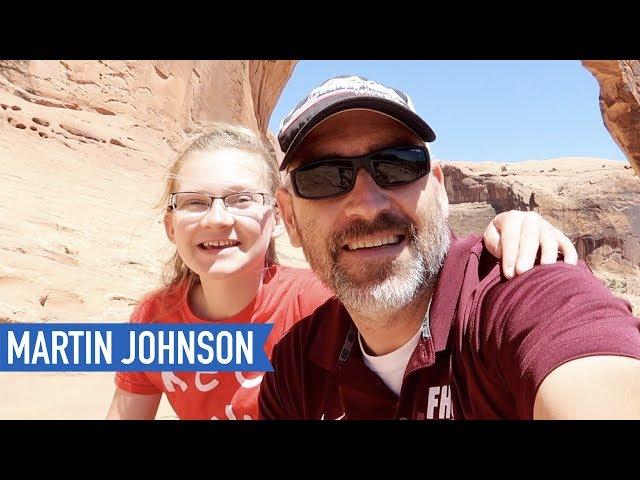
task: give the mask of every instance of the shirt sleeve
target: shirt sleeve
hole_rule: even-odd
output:
[[[114,379],[116,386],[131,393],[142,394],[155,394],[162,393],[162,390],[152,383],[148,376],[143,372],[128,372],[116,372]],[[148,323],[152,309],[152,299],[144,299],[134,310],[130,319],[130,323]]]
[[[158,394],[163,392],[159,389],[152,383],[144,372],[116,372],[114,380],[117,387],[129,392],[139,394]]]
[[[482,308],[479,333],[486,328],[487,358],[495,356],[494,375],[506,383],[515,398],[517,410],[523,418],[532,418],[534,401],[538,388],[549,373],[559,366],[574,359],[597,355],[617,355],[640,359],[640,320],[632,315],[629,303],[613,295],[582,263],[578,266],[557,264],[539,266],[516,278],[498,285],[485,298]]]

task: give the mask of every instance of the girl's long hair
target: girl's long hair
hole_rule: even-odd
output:
[[[190,154],[198,152],[208,152],[223,148],[233,148],[257,154],[264,160],[264,182],[270,194],[274,195],[276,190],[281,185],[278,165],[275,153],[261,136],[248,128],[224,123],[214,123],[204,132],[187,144],[169,168],[162,197],[156,206],[166,209],[165,215],[173,215],[168,206],[170,195],[174,192],[179,172],[186,159]],[[169,289],[188,283],[185,293],[189,291],[198,280],[198,276],[184,263],[176,250],[163,267],[162,280],[165,288]],[[267,250],[265,260],[265,268],[277,263],[275,247],[275,240],[272,239]]]

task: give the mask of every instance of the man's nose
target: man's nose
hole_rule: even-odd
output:
[[[348,216],[356,216],[371,221],[376,218],[381,211],[390,209],[390,200],[388,195],[388,191],[377,185],[368,171],[364,168],[359,168],[353,189],[346,194],[345,214]]]

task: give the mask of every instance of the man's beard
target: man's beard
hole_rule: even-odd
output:
[[[435,200],[427,212],[423,223],[416,225],[407,216],[384,210],[371,222],[356,220],[340,231],[334,232],[326,241],[322,241],[314,222],[301,229],[296,219],[296,229],[301,241],[305,256],[313,270],[325,285],[331,289],[348,309],[369,316],[381,313],[395,311],[404,308],[421,295],[433,291],[450,244],[450,232],[439,201]],[[340,258],[345,244],[380,232],[387,233],[400,231],[407,241],[408,258],[405,252],[393,259],[354,262]]]

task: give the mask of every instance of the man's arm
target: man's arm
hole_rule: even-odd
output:
[[[535,397],[533,419],[640,419],[640,360],[628,357],[604,355],[586,357],[570,361],[553,370],[543,381]]]
[[[640,360],[624,356],[598,355],[571,360],[557,367],[545,377],[536,394],[533,415],[533,419],[640,419]],[[569,239],[535,212],[508,211],[495,217],[485,231],[483,238],[487,249],[495,256],[502,259],[502,272],[508,279],[532,269],[538,248],[541,252],[541,265],[555,263],[558,249],[563,255],[565,263],[577,264],[577,254]]]
[[[580,262],[578,267],[558,263],[535,267],[527,273],[493,286],[474,313],[468,336],[479,340],[469,344],[487,377],[503,385],[504,401],[509,395],[519,418],[568,418],[572,415],[584,415],[591,411],[593,416],[607,418],[617,415],[631,416],[629,409],[621,410],[616,403],[600,402],[604,395],[633,403],[633,408],[640,409],[640,386],[636,383],[629,383],[629,376],[639,374],[640,350],[640,320],[632,315],[629,303],[615,296]],[[601,404],[599,410],[593,410],[595,400]]]

